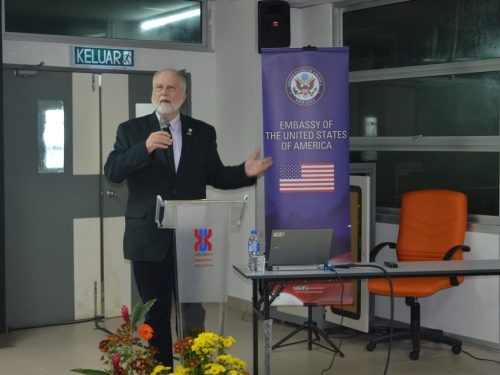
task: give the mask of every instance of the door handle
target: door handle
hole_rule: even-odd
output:
[[[116,192],[112,190],[108,190],[107,192],[107,196],[111,198],[116,197],[117,193]]]

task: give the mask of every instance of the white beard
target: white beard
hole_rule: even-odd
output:
[[[154,106],[157,108],[155,108],[157,112],[161,115],[165,115],[173,113],[180,109],[183,103],[182,102],[177,104],[172,103],[172,101],[170,104],[160,101],[162,100],[160,97],[159,103]]]

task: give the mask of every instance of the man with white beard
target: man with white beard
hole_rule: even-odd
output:
[[[167,200],[193,200],[206,198],[206,185],[221,189],[235,189],[255,184],[257,176],[265,172],[272,164],[271,158],[259,158],[260,149],[256,150],[245,162],[237,166],[224,166],[218,154],[215,128],[203,122],[181,114],[180,109],[186,98],[186,81],[180,72],[169,68],[158,71],[153,78],[152,102],[156,111],[148,116],[132,119],[119,125],[113,150],[109,155],[104,168],[106,177],[110,182],[119,183],[126,180],[129,192],[125,215],[126,223],[124,238],[124,258],[133,261],[134,274],[142,302],[157,299],[144,321],[155,330],[149,344],[159,349],[158,359],[163,365],[173,367],[172,340],[170,323],[173,291],[175,286],[173,230],[158,229],[155,223],[156,199],[158,195]],[[160,130],[169,126],[170,132]]]

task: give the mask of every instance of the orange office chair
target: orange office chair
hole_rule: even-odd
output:
[[[388,246],[396,250],[398,262],[412,261],[463,260],[462,251],[470,251],[469,247],[463,245],[465,235],[467,218],[467,198],[463,193],[445,190],[422,190],[403,194],[402,200],[400,224],[397,243],[387,242],[378,245],[370,252],[370,261],[374,261],[376,256],[383,247]],[[420,305],[417,298],[431,296],[439,290],[457,286],[463,282],[464,277],[417,277],[415,278],[398,278],[392,279],[394,296],[406,298],[406,305],[411,307],[411,318],[410,331],[393,334],[393,340],[412,339],[413,349],[409,356],[414,360],[418,360],[421,339],[429,340],[438,343],[444,343],[452,346],[453,353],[459,354],[461,350],[461,341],[445,336],[441,330],[420,330]],[[368,283],[368,290],[372,293],[386,296],[391,295],[389,283],[386,279],[371,279]],[[373,351],[379,342],[388,342],[390,337],[382,336],[371,340],[366,347],[368,351]]]

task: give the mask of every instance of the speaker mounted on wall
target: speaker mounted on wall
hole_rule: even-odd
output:
[[[266,0],[258,2],[258,31],[259,53],[261,52],[261,48],[278,48],[289,47],[291,42],[290,31],[290,6],[287,1],[277,0]]]

